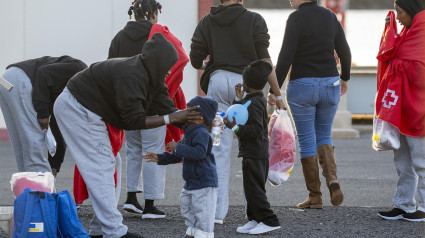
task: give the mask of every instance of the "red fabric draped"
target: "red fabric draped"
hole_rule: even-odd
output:
[[[165,85],[166,83],[170,97],[174,101],[175,107],[181,110],[186,108],[186,102],[185,97],[180,85],[183,80],[183,72],[184,68],[187,64],[189,62],[189,58],[186,53],[179,39],[172,34],[167,27],[159,24],[154,24],[149,35],[150,40],[155,33],[160,33],[164,35],[167,40],[171,42],[177,51],[179,59],[176,64],[172,67],[170,75],[166,79]],[[166,146],[171,140],[180,141],[184,131],[177,127],[171,125],[167,125],[167,132],[165,140],[165,144]]]
[[[86,185],[77,167],[77,165],[75,165],[74,174],[74,186],[73,190],[74,194],[74,199],[77,205],[82,204],[85,200],[89,198],[89,196]],[[119,152],[125,139],[124,131],[116,128],[106,122],[105,123],[107,127],[112,148],[113,155],[116,156]],[[117,184],[117,171],[115,167],[114,179],[115,181],[115,187]]]
[[[398,35],[394,14],[391,14],[391,25],[385,29],[381,42],[380,49],[378,56],[378,91],[376,99],[376,116],[382,120],[386,121],[398,128],[402,134],[414,137],[425,137],[425,10],[415,15],[410,29],[404,28]]]

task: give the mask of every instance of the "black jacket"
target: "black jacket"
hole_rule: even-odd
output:
[[[269,148],[268,131],[268,124],[267,103],[265,98],[263,92],[259,91],[257,92],[248,94],[240,101],[233,101],[233,104],[238,103],[244,104],[251,99],[251,103],[248,107],[248,115],[249,115],[247,123],[244,125],[239,126],[238,132],[236,132],[239,142],[239,152],[238,157],[244,157],[254,159],[268,159],[269,157],[268,146]]]
[[[33,88],[32,97],[32,101],[34,108],[37,113],[37,118],[42,119],[47,118],[53,114],[53,106],[56,99],[63,90],[70,79],[78,72],[88,67],[87,65],[81,61],[68,56],[55,57],[45,56],[44,57],[23,61],[9,65],[7,68],[14,67],[18,67],[24,71],[31,81]]]
[[[120,129],[131,130],[145,129],[145,121],[147,114],[147,110],[154,104],[159,115],[163,115],[171,113],[177,110],[174,106],[173,101],[169,99],[168,89],[165,83],[165,76],[178,59],[177,53],[171,43],[166,40],[162,34],[155,34],[150,44],[146,43],[143,49],[143,54],[137,55],[130,58],[116,58],[93,64],[87,69],[74,76],[69,82],[67,86],[70,91],[80,104],[101,117],[110,124]],[[154,42],[160,42],[157,46]]]
[[[281,87],[286,77],[290,67],[292,65],[290,79],[293,80],[298,78],[315,77],[331,77],[339,75],[336,65],[336,61],[334,55],[335,50],[339,57],[341,64],[341,80],[350,80],[351,56],[351,52],[345,37],[344,31],[335,14],[328,9],[317,5],[316,1],[301,4],[297,10],[290,14],[288,18],[282,48],[280,52],[276,68],[276,73],[279,85]]]
[[[141,20],[137,21],[129,21],[123,29],[118,32],[111,42],[109,50],[108,59],[112,58],[123,57],[131,57],[141,53],[144,45],[148,38],[153,25],[152,23],[146,20]]]
[[[270,58],[268,51],[270,37],[268,33],[267,25],[263,18],[259,14],[249,11],[240,4],[234,4],[227,6],[221,5],[211,8],[211,12],[201,20],[196,29],[192,38],[190,57],[191,63],[194,68],[199,69],[202,67],[204,59],[209,55],[209,61],[203,74],[200,82],[202,90],[207,93],[210,74],[216,70],[221,69],[241,74],[244,68],[250,63],[259,59]]]
[[[108,59],[122,57],[131,57],[142,53],[142,49],[148,38],[153,25],[150,21],[144,20],[137,21],[129,21],[125,27],[120,31],[116,35],[111,42],[109,52]],[[155,110],[161,106],[159,105],[151,105],[147,110],[147,116],[159,115],[161,111]]]

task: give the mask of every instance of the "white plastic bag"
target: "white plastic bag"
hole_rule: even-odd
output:
[[[54,176],[49,172],[22,172],[18,173],[14,173],[10,182],[11,184],[11,188],[14,194],[15,198],[21,194],[25,188],[29,188],[36,191],[42,191],[50,193],[54,192]]]
[[[295,150],[296,146],[295,139],[295,135],[291,120],[288,114],[288,111],[280,109],[275,111],[272,115],[270,119],[269,126],[269,136],[270,140],[269,145],[269,169],[268,178],[270,182],[274,185],[279,185],[286,181],[292,171],[295,161]]]
[[[375,116],[373,122],[373,126],[372,147],[377,151],[392,150],[396,150],[400,148],[400,134],[399,129],[387,122],[380,119]]]
[[[49,127],[46,132],[45,135],[45,141],[49,154],[53,157],[55,155],[57,146],[56,141],[51,131],[50,127]]]

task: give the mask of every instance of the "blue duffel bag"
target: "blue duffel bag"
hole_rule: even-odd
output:
[[[28,188],[26,188],[16,199],[14,203],[14,215],[13,215],[15,224],[13,234],[13,238],[58,238],[58,233],[57,226],[58,228],[57,204],[55,196],[45,192],[34,191]]]

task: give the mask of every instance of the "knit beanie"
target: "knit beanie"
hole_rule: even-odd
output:
[[[408,14],[413,19],[416,14],[424,10],[425,10],[425,0],[395,0],[394,2]]]
[[[204,97],[196,96],[196,97],[190,100],[187,104],[190,108],[191,107],[199,105],[200,107],[198,110],[204,119],[206,125],[207,125],[211,124],[216,115],[218,108],[218,103],[216,99],[211,97]]]
[[[271,64],[265,61],[261,60],[257,60],[248,65],[244,70],[242,76],[243,74],[243,80],[248,87],[254,89],[258,90],[262,90],[268,81],[268,77],[271,73],[273,68]]]

